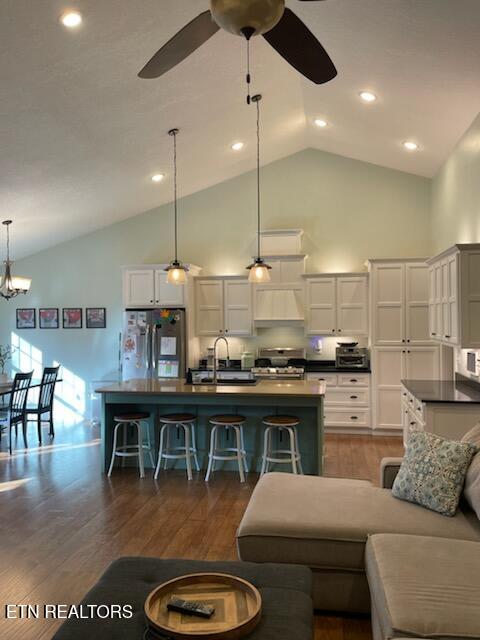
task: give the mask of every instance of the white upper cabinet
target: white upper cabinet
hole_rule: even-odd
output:
[[[150,269],[142,270],[128,270],[124,271],[123,276],[124,304],[126,308],[137,307],[145,307],[154,306],[155,302],[155,284],[154,271]]]
[[[187,297],[192,286],[192,276],[198,275],[200,268],[194,265],[189,265],[189,273],[186,285],[175,285],[167,283],[166,264],[143,266],[129,266],[123,268],[123,301],[125,309],[134,308],[165,307],[187,307]]]
[[[308,276],[306,280],[307,311],[306,330],[307,335],[368,335],[368,274],[346,274],[342,275]]]
[[[167,282],[167,275],[164,269],[157,269],[155,272],[155,305],[158,306],[182,307],[185,303],[184,295],[185,293],[185,286],[181,285],[171,284]]]
[[[387,346],[418,345],[427,344],[431,341],[429,326],[429,272],[428,267],[424,262],[408,261],[375,261],[370,263],[371,282],[370,286],[371,296],[371,312],[372,344],[376,346]]]
[[[195,284],[195,304],[196,326],[197,336],[215,336],[219,335],[240,336],[251,336],[253,332],[252,291],[251,285],[246,278],[197,278]]]
[[[431,339],[445,344],[466,348],[480,349],[480,244],[457,245],[428,261],[430,270],[429,289],[429,310],[430,318],[429,322]]]

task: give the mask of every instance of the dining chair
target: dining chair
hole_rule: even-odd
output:
[[[56,367],[45,367],[43,371],[38,398],[38,403],[34,405],[27,404],[26,410],[27,422],[36,421],[38,434],[39,443],[42,444],[41,430],[42,422],[49,422],[49,436],[54,437],[53,412],[53,406],[55,387],[57,380],[60,366]]]
[[[9,403],[6,411],[0,411],[0,425],[9,430],[9,448],[10,456],[12,453],[12,429],[14,426],[17,431],[18,424],[22,425],[23,436],[25,447],[27,447],[27,437],[26,433],[27,429],[26,409],[28,393],[30,387],[33,371],[28,373],[17,373],[14,378],[11,390]]]

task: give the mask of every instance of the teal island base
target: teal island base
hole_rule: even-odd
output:
[[[304,473],[322,475],[323,467],[323,414],[324,382],[315,381],[261,381],[252,387],[216,385],[187,385],[184,381],[150,380],[132,380],[97,389],[102,396],[101,438],[103,473],[108,469],[112,452],[114,421],[116,415],[138,411],[150,413],[148,426],[156,460],[159,444],[159,416],[168,413],[193,413],[196,417],[196,430],[198,457],[202,470],[207,468],[210,427],[208,419],[215,414],[241,414],[247,418],[244,426],[245,444],[250,471],[260,471],[264,429],[261,418],[268,415],[282,414],[298,416],[300,423],[298,429],[300,449]],[[183,435],[173,430],[170,446],[183,445]],[[237,471],[236,462],[218,462],[216,468]],[[270,470],[291,470],[290,465],[278,465]],[[145,455],[145,468],[152,467],[149,457]],[[289,448],[284,435],[285,441],[279,444],[278,448]],[[177,468],[184,468],[184,461],[177,461]],[[224,441],[225,446],[234,446],[231,442]],[[130,464],[135,464],[134,459],[129,459]],[[229,437],[226,432],[223,437]]]

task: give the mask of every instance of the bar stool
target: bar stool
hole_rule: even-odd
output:
[[[168,460],[175,459],[173,460],[184,459],[186,462],[187,476],[188,480],[192,480],[192,465],[191,460],[193,456],[197,472],[200,470],[197,454],[196,443],[195,425],[196,417],[194,414],[185,413],[183,414],[169,414],[160,417],[161,430],[160,431],[160,440],[157,463],[154,476],[155,481],[157,479],[161,468],[162,460],[165,460],[164,469],[167,469]],[[173,427],[179,429],[183,429],[185,442],[184,446],[170,447],[170,429]],[[166,445],[164,449],[164,442],[166,434]]]
[[[300,422],[298,418],[293,416],[277,415],[271,415],[263,418],[262,422],[266,427],[264,435],[264,449],[262,459],[261,476],[268,472],[268,467],[270,463],[283,464],[291,464],[293,474],[303,473],[297,428]],[[286,432],[290,440],[290,448],[273,450],[273,435],[275,432],[279,433]]]
[[[237,415],[215,415],[208,420],[212,426],[210,437],[210,445],[208,466],[205,480],[207,483],[215,469],[215,461],[222,461],[237,460],[241,483],[245,482],[245,474],[248,470],[244,440],[243,425],[246,420],[245,416]],[[236,442],[236,447],[230,447],[220,448],[219,443],[219,434],[220,430],[224,430],[228,433],[231,429],[235,432]],[[224,455],[230,452],[234,455]]]
[[[140,478],[145,478],[144,463],[144,450],[148,451],[151,461],[153,467],[154,465],[150,436],[150,430],[147,422],[146,435],[147,444],[143,443],[142,423],[145,423],[150,417],[149,413],[137,412],[139,413],[123,414],[114,416],[115,425],[114,429],[112,453],[109,469],[107,474],[109,478],[112,473],[116,457],[122,457],[122,467],[127,457],[137,457],[138,459],[140,474]],[[136,443],[132,444],[127,444],[128,434],[128,427],[131,425],[135,427],[136,435]],[[118,441],[119,429],[123,429],[123,444],[119,446]]]

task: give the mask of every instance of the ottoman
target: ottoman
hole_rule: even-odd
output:
[[[260,564],[241,562],[212,562],[135,557],[125,557],[113,562],[97,583],[84,598],[81,605],[133,605],[133,617],[129,619],[68,619],[54,636],[52,640],[142,640],[145,623],[143,608],[147,595],[159,584],[185,574],[203,572],[218,572],[229,573],[250,581],[261,593],[263,604],[262,620],[256,629],[248,636],[249,640],[313,640],[313,606],[311,597],[312,585],[311,573],[308,568],[294,565]]]
[[[366,568],[372,599],[372,623],[374,640],[403,638],[439,638],[465,640],[480,639],[480,542],[408,535],[378,534],[370,537],[366,547]]]

